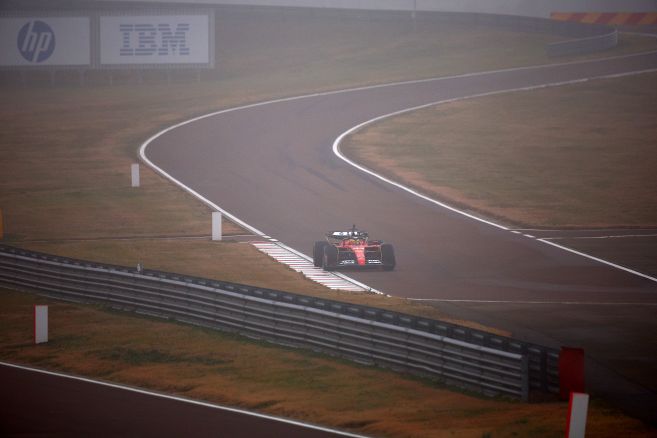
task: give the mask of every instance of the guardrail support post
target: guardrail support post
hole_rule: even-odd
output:
[[[218,241],[222,240],[222,216],[220,212],[212,212],[212,241]]]

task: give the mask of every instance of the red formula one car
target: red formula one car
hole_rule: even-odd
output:
[[[332,270],[343,267],[363,268],[368,267],[379,267],[388,271],[393,270],[396,264],[393,245],[381,242],[369,240],[367,232],[357,230],[355,226],[349,231],[334,231],[326,234],[326,240],[315,242],[313,250],[313,259],[315,267],[321,267],[326,270]]]

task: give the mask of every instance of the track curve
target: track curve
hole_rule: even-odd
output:
[[[538,300],[572,300],[576,294],[582,301],[596,300],[629,302],[655,301],[657,288],[654,283],[608,267],[467,218],[416,198],[354,170],[332,155],[331,146],[335,138],[353,126],[381,115],[436,102],[474,95],[657,68],[657,53],[651,53],[594,61],[515,69],[358,89],[271,102],[218,113],[178,127],[152,140],[145,152],[148,159],[169,175],[259,230],[305,253],[324,230],[358,223],[375,236],[389,239],[398,246],[399,269],[391,273],[353,273],[354,277],[384,292],[412,298]]]
[[[533,239],[459,214],[417,197],[354,168],[334,155],[331,147],[337,137],[354,126],[387,114],[453,99],[657,69],[657,52],[602,59],[504,70],[354,89],[279,100],[223,111],[186,123],[152,137],[142,148],[142,157],[158,170],[253,227],[306,254],[313,243],[325,230],[358,224],[377,238],[388,239],[397,246],[398,269],[392,272],[349,273],[358,280],[391,295],[450,302],[473,301],[507,303],[488,308],[446,304],[440,307],[453,314],[512,329],[518,336],[553,345],[577,345],[599,347],[608,335],[603,313],[596,306],[579,308],[580,319],[559,315],[560,304],[569,303],[653,305],[657,302],[657,283]],[[589,337],[568,329],[583,318],[602,331]],[[646,343],[640,327],[628,324],[627,330],[637,335],[612,353],[621,354],[626,345]],[[657,347],[644,352],[654,364]],[[607,365],[612,362],[604,352],[597,357]],[[657,388],[657,380],[648,377],[647,387]],[[517,305],[543,303],[519,311]],[[540,307],[553,302],[554,308]],[[654,392],[647,396],[655,401]]]

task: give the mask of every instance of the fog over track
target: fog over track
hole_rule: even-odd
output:
[[[348,275],[387,294],[412,298],[443,301],[440,306],[445,312],[512,330],[518,336],[545,344],[583,346],[594,360],[613,368],[617,358],[639,349],[643,366],[655,367],[657,347],[645,331],[643,311],[657,303],[657,283],[650,278],[639,276],[541,241],[471,217],[419,197],[357,169],[334,155],[332,146],[338,137],[353,127],[382,116],[416,107],[467,97],[657,70],[657,51],[586,61],[494,71],[317,94],[262,103],[218,112],[189,121],[155,135],[142,148],[142,157],[158,170],[211,204],[216,204],[245,223],[303,253],[309,254],[314,240],[320,239],[325,231],[358,225],[375,237],[395,243],[398,266],[394,272],[352,272]],[[636,317],[622,321],[623,327],[610,327],[601,306],[585,306],[586,303],[616,303],[620,306],[638,306]],[[635,387],[627,390],[640,393],[644,406],[656,406],[654,392]],[[653,391],[657,388],[656,377],[636,374],[631,378]],[[579,303],[577,310],[561,311],[566,303]],[[619,330],[626,334],[622,341],[609,342]],[[464,305],[460,300],[482,305]],[[629,388],[625,381],[619,391]]]

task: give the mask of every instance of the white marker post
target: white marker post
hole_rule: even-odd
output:
[[[218,241],[222,240],[222,216],[220,212],[212,212],[212,241]]]
[[[589,394],[581,393],[571,392],[570,397],[568,423],[566,433],[566,438],[584,438],[585,434],[589,399]]]
[[[139,164],[135,163],[131,165],[132,188],[133,187],[140,187],[140,175]]]
[[[34,305],[34,340],[35,344],[45,343],[48,342],[48,305]]]

